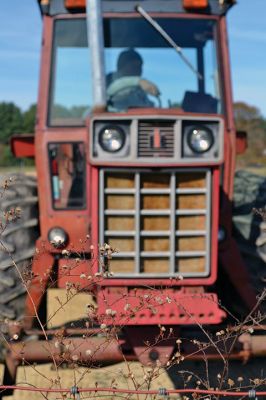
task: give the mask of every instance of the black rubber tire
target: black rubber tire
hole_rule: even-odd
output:
[[[234,228],[233,233],[242,254],[246,262],[252,283],[258,295],[266,288],[266,238],[265,223],[262,216],[256,210],[264,210],[266,207],[266,181],[265,177],[254,174],[244,170],[236,171],[235,178],[234,189],[233,222]],[[263,308],[266,312],[266,300]]]
[[[39,235],[38,206],[37,188],[36,179],[31,176],[27,176],[23,174],[12,174],[0,177],[1,189],[0,205],[1,221],[4,226],[1,230],[0,239],[0,320],[1,329],[4,330],[3,323],[6,319],[20,319],[23,314],[24,309],[25,287],[21,281],[18,271],[14,265],[15,262],[20,272],[25,273],[28,268],[30,274],[30,266],[31,260],[35,252],[35,242]],[[5,213],[18,207],[21,211],[20,218],[14,220],[5,225]]]

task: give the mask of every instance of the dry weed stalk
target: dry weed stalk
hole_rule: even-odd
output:
[[[140,367],[143,373],[141,381],[137,379],[131,365],[123,355],[126,371],[121,370],[121,374],[129,386],[129,381],[136,391],[143,388],[150,389],[153,381],[166,371],[178,367],[178,374],[183,377],[183,388],[189,387],[194,380],[195,389],[212,389],[208,352],[209,348],[214,348],[222,361],[222,369],[217,375],[216,390],[236,390],[243,389],[243,377],[239,375],[236,381],[229,377],[230,356],[240,336],[245,333],[252,334],[253,330],[258,328],[265,330],[261,323],[265,317],[257,313],[258,308],[266,296],[266,289],[259,297],[256,305],[250,313],[241,322],[234,316],[235,326],[225,326],[216,332],[208,330],[176,300],[164,295],[162,290],[150,287],[145,287],[146,293],[144,297],[139,299],[138,306],[132,309],[130,305],[132,294],[127,297],[127,305],[123,311],[125,321],[129,320],[142,310],[148,309],[154,313],[158,313],[158,308],[173,302],[177,309],[183,308],[183,311],[198,328],[203,339],[193,338],[189,339],[176,336],[172,328],[159,325],[159,334],[145,343],[146,347],[144,351],[149,351],[155,346],[170,339],[174,339],[176,343],[175,351],[164,366],[158,360],[147,368],[143,366]],[[90,328],[97,326],[99,335],[104,338],[104,342],[95,348],[87,347],[87,362],[82,361],[78,354],[79,348],[74,343],[71,336],[65,333],[64,329],[56,331],[54,342],[50,340],[47,325],[61,311],[83,290],[78,283],[66,282],[66,294],[64,300],[57,298],[58,306],[55,312],[50,315],[46,323],[42,322],[34,303],[29,289],[33,279],[39,279],[41,284],[45,275],[37,277],[32,274],[30,268],[24,271],[19,269],[9,250],[0,238],[0,243],[3,249],[7,252],[33,306],[36,318],[48,348],[55,372],[55,379],[44,376],[33,364],[23,360],[23,366],[29,366],[49,382],[50,387],[62,387],[61,367],[68,363],[73,369],[73,385],[77,386],[82,384],[92,369],[98,368],[95,362],[95,356],[99,350],[104,350],[113,340],[118,344],[125,324],[112,324],[112,319],[116,317],[115,304],[105,309],[105,315],[101,316],[97,313],[97,306],[92,304],[87,305],[87,318],[84,322],[84,327],[87,332],[83,334],[84,343],[93,337]],[[91,248],[92,252],[88,273],[83,273],[78,277],[88,283],[84,286],[88,292],[92,291],[100,285],[102,280],[114,275],[110,270],[110,261],[114,252],[118,252],[107,244],[103,244],[97,249]],[[81,252],[76,253],[74,248],[69,250],[62,250],[62,256],[67,261],[72,260],[72,266],[67,262],[64,271],[66,275],[73,271],[86,256]],[[203,378],[195,371],[182,369],[182,365],[191,357],[199,354],[205,368],[205,377]],[[15,223],[20,217],[21,211],[18,207],[4,213],[1,222],[0,228],[2,232],[11,223]],[[15,333],[9,342],[7,338],[3,337],[7,347],[13,342],[21,338],[23,345],[22,353],[28,342]],[[253,388],[265,385],[266,381],[264,377],[258,377],[249,382]],[[187,340],[194,349],[189,356],[183,353],[184,344]],[[36,250],[36,257],[47,251],[46,244],[42,243],[40,248]],[[93,275],[89,272],[95,263],[99,263],[100,267],[99,271]],[[8,189],[9,182],[5,181],[0,197],[4,195]],[[118,387],[117,379],[113,377],[110,387],[114,389]],[[264,220],[266,216],[265,210],[255,210]],[[79,366],[86,367],[79,377],[76,373]],[[51,277],[50,286],[56,286],[56,281]],[[85,245],[89,238],[87,237],[79,241]],[[55,349],[62,349],[59,358]],[[194,394],[193,399],[201,399],[200,395]],[[109,319],[109,324],[104,323],[107,315]],[[123,398],[130,398],[129,394]],[[207,396],[215,398],[220,396]],[[43,286],[43,290],[49,290]],[[94,382],[96,388],[98,383]],[[48,397],[43,393],[44,398]],[[65,395],[61,395],[64,400]]]

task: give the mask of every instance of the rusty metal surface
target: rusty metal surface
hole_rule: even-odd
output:
[[[7,369],[12,380],[15,381],[18,366],[22,364],[29,365],[36,363],[52,362],[54,366],[66,363],[71,364],[76,363],[79,365],[95,365],[121,362],[126,359],[121,350],[124,341],[120,340],[108,339],[108,337],[97,337],[89,338],[84,335],[84,337],[78,337],[62,338],[58,337],[48,341],[42,340],[34,340],[27,342],[10,343],[8,346],[8,352],[5,360]],[[127,360],[133,360],[137,358],[133,355],[128,355]]]
[[[54,357],[57,363],[64,362],[78,361],[81,362],[112,362],[110,361],[117,362],[123,360],[123,355],[120,348],[120,346],[125,342],[121,340],[117,341],[113,339],[109,339],[106,337],[93,337],[95,338],[79,337],[74,337],[61,339],[57,338],[47,341],[42,341],[34,340],[27,342],[12,343],[9,347],[9,353],[6,357],[15,361],[36,362],[52,361]]]
[[[176,343],[175,336],[163,337],[159,341],[160,336],[155,327],[153,328],[152,332],[155,342],[148,345],[147,338],[149,338],[151,333],[151,327],[140,327],[127,327],[125,339],[119,339],[116,334],[110,335],[107,329],[105,335],[103,327],[101,335],[96,336],[84,335],[80,337],[69,337],[59,334],[48,341],[42,340],[34,340],[19,342],[13,342],[8,344],[7,360],[17,363],[22,361],[26,363],[52,361],[60,364],[61,362],[98,363],[119,362],[126,359],[133,360],[137,359],[136,355],[129,351],[132,348],[142,347],[142,352],[149,352],[155,349],[159,351],[163,348],[163,353],[170,357]],[[240,359],[244,352],[249,352],[249,357],[264,357],[266,354],[266,344],[265,335],[260,335],[243,333],[235,341],[232,337],[214,345],[209,344],[206,348],[201,349],[195,344],[195,340],[182,344],[182,355],[188,359],[197,359],[202,358],[203,352],[206,358],[215,359],[221,359],[221,354],[224,353],[226,358],[231,359]],[[144,364],[151,364],[155,362],[157,358],[150,357],[149,361]],[[230,347],[231,353],[227,352]],[[127,336],[131,345],[126,338]]]

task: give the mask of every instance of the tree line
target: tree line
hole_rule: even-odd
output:
[[[248,134],[248,149],[245,154],[238,157],[238,163],[239,167],[245,167],[251,164],[266,164],[266,120],[262,115],[260,111],[257,107],[248,104],[244,102],[236,102],[234,105],[234,112],[236,127],[239,130],[245,130]],[[36,104],[31,105],[24,113],[18,106],[11,102],[0,102],[0,166],[9,166],[16,165],[20,162],[12,156],[9,144],[10,137],[14,134],[30,133],[34,133],[36,114]]]
[[[17,165],[21,162],[15,158],[12,154],[10,149],[9,142],[12,135],[17,134],[30,133],[34,133],[36,114],[36,104],[31,105],[28,109],[24,112],[16,105],[12,102],[1,102],[0,105],[0,166],[10,166]],[[27,160],[26,163],[28,164],[32,164],[32,160]]]

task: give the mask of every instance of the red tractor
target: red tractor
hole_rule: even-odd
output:
[[[138,5],[136,1],[48,0],[39,0],[43,21],[42,58],[35,135],[13,137],[12,150],[18,156],[35,157],[38,193],[38,209],[34,205],[37,199],[33,178],[20,176],[7,193],[9,205],[17,204],[26,209],[18,223],[4,233],[7,247],[14,247],[13,260],[5,255],[1,267],[6,278],[7,295],[1,294],[1,314],[11,319],[23,316],[20,338],[36,332],[40,339],[27,345],[22,356],[17,350],[20,343],[10,344],[7,358],[10,369],[22,359],[31,360],[46,359],[41,344],[43,338],[36,316],[36,310],[42,319],[45,289],[51,280],[64,289],[67,282],[93,294],[97,303],[93,341],[103,340],[97,336],[97,324],[123,326],[121,342],[94,357],[100,360],[120,360],[125,356],[138,359],[146,365],[157,360],[164,364],[174,351],[177,337],[202,337],[202,325],[215,332],[229,323],[231,313],[246,314],[251,311],[257,301],[245,266],[232,233],[232,198],[236,154],[243,151],[246,144],[245,135],[235,132],[226,27],[226,14],[234,0],[144,0]],[[237,340],[229,357],[240,358],[265,352],[266,346],[260,335],[245,338],[245,344]],[[20,296],[24,289],[11,266],[14,260],[21,268],[32,256],[36,247],[39,251],[33,260],[25,308]],[[171,328],[172,336],[155,344],[145,351],[145,343],[158,335],[158,325]],[[80,344],[85,325],[71,332],[73,340]],[[190,340],[183,344],[182,354],[188,355],[195,350]],[[217,349],[210,347],[208,357],[218,358]],[[88,285],[88,277],[99,278],[97,285]],[[82,254],[82,261],[72,268],[77,254]],[[91,262],[100,248],[100,262]],[[86,360],[86,352],[81,349],[82,357]],[[129,315],[128,308],[135,311]],[[228,312],[220,304],[225,304]]]

